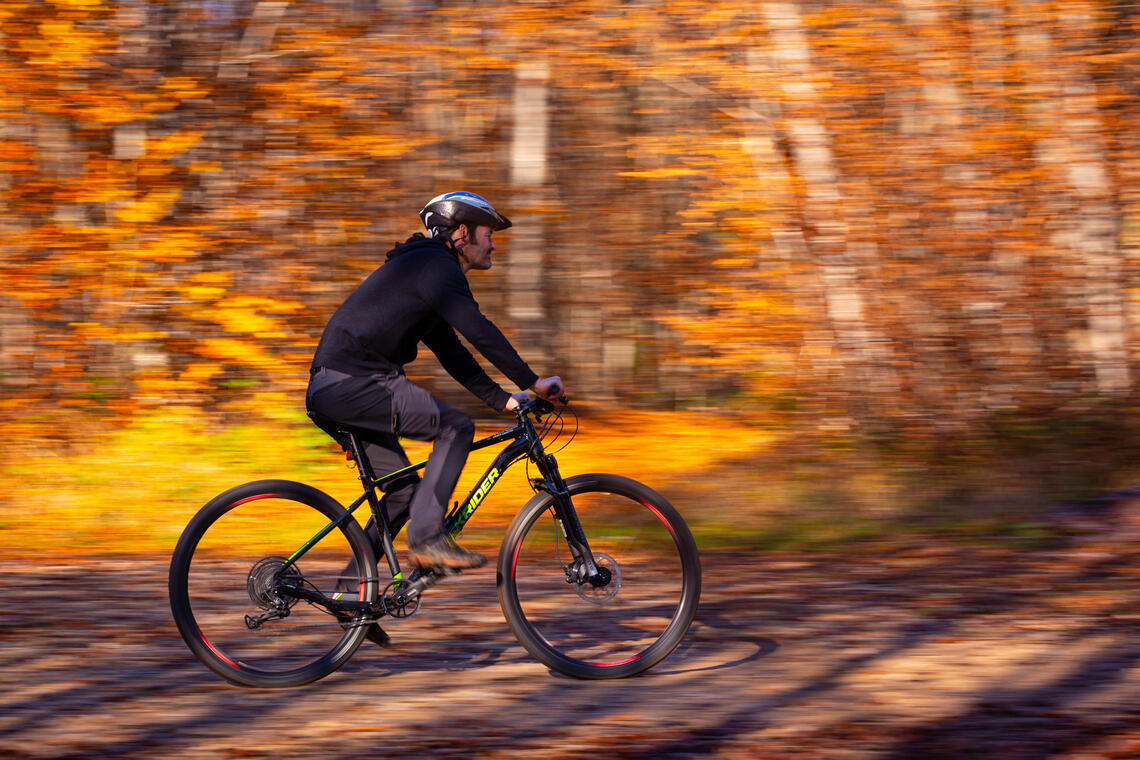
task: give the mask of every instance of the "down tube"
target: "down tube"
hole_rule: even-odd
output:
[[[502,475],[511,464],[524,454],[529,444],[528,440],[524,438],[515,441],[502,451],[489,466],[478,483],[470,492],[462,505],[457,505],[448,515],[445,522],[447,534],[456,535],[465,525]]]

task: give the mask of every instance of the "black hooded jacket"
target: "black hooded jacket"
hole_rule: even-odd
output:
[[[482,368],[457,337],[456,330],[487,359],[522,390],[530,387],[539,379],[496,326],[481,313],[456,256],[444,242],[417,234],[388,252],[386,262],[372,273],[333,314],[321,337],[312,365],[313,369],[324,367],[360,377],[399,369],[416,358],[421,340],[437,357],[447,373],[498,412],[507,404],[508,395]]]

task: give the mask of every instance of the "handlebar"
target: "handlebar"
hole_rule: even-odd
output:
[[[517,417],[521,420],[524,415],[531,414],[537,416],[550,413],[554,411],[555,407],[553,403],[541,397],[534,397],[532,400],[517,407],[513,410]],[[565,406],[569,403],[569,398],[561,394],[558,398],[558,402]]]

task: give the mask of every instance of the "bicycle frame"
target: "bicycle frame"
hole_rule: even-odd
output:
[[[495,458],[462,503],[457,502],[444,518],[445,531],[454,537],[462,530],[508,468],[525,456],[535,463],[542,477],[530,481],[533,488],[550,494],[554,501],[554,516],[561,523],[571,554],[577,562],[576,582],[585,582],[597,576],[599,572],[555,459],[553,455],[546,454],[533,422],[526,413],[537,402],[532,402],[517,410],[519,424],[512,428],[495,433],[473,443],[472,452],[506,441],[511,441]],[[384,483],[400,476],[423,469],[428,464],[425,460],[376,478],[359,438],[350,432],[346,449],[356,464],[365,492],[346,508],[345,513],[327,525],[288,558],[276,574],[278,578],[311,548],[353,514],[364,502],[368,502],[379,529],[380,546],[386,557],[393,580],[403,579],[394,548],[391,526],[375,490]],[[330,600],[300,588],[291,588],[298,596],[342,611],[371,608],[371,603],[345,600]],[[407,582],[414,582],[420,575],[418,569]]]

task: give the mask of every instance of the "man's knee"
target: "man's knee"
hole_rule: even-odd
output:
[[[475,429],[474,423],[470,417],[459,411],[441,404],[441,412],[440,423],[441,431],[450,431],[453,438],[457,440],[471,441],[474,437]]]

